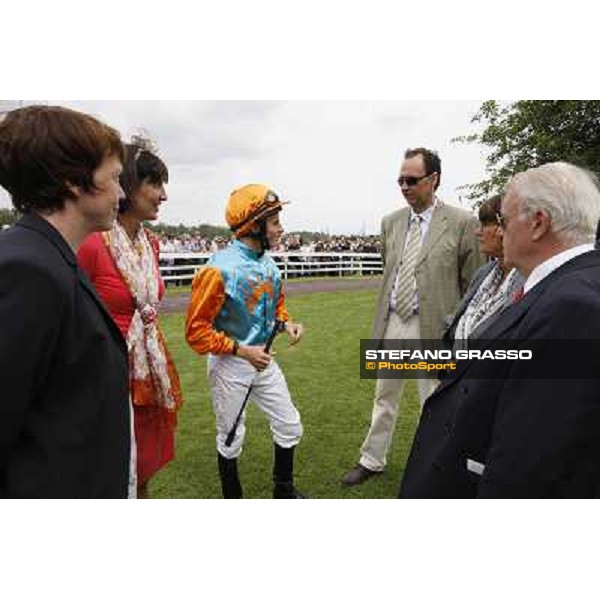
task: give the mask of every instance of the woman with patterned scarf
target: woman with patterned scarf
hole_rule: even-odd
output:
[[[456,350],[469,348],[469,340],[485,337],[485,331],[499,317],[501,312],[520,299],[525,279],[510,265],[505,263],[503,249],[503,231],[500,213],[502,195],[496,195],[480,203],[478,214],[479,226],[475,233],[479,241],[480,251],[488,258],[488,262],[475,273],[471,282],[454,315],[448,319],[449,325],[443,337],[445,343]]]
[[[157,312],[165,287],[160,275],[158,264],[158,240],[143,227],[143,222],[157,220],[160,204],[167,199],[164,186],[168,181],[168,169],[146,140],[135,137],[131,144],[125,146],[125,159],[120,181],[126,197],[121,201],[118,218],[110,232],[90,235],[78,250],[79,264],[87,273],[127,341],[130,370],[130,392],[134,415],[135,443],[137,450],[131,453],[136,465],[132,472],[137,473],[137,498],[148,498],[148,483],[151,477],[174,457],[174,432],[176,424],[176,414],[182,402],[179,378],[158,325]]]

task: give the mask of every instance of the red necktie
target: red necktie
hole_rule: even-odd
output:
[[[525,295],[523,286],[521,286],[515,293],[513,296],[513,300],[512,303],[515,304],[521,301]]]

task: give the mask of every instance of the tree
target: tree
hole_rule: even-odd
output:
[[[12,209],[8,209],[0,208],[0,229],[6,225],[11,225],[15,223],[20,217],[19,213]]]
[[[489,178],[480,182],[463,186],[469,199],[476,200],[500,192],[507,180],[515,173],[549,162],[566,161],[588,169],[596,173],[600,172],[600,101],[565,100],[520,101],[502,105],[496,101],[491,100],[484,102],[472,119],[472,123],[482,123],[484,127],[481,132],[457,138],[452,141],[483,144],[491,149],[486,161]]]
[[[228,228],[206,224],[202,224],[194,226],[188,226],[181,223],[179,225],[159,224],[146,223],[145,225],[154,232],[173,237],[180,237],[184,235],[197,235],[209,239],[216,237],[223,237],[227,238],[231,236],[231,232]]]

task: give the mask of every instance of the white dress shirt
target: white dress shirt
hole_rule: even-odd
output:
[[[524,292],[525,294],[546,277],[559,267],[578,256],[588,252],[594,250],[594,245],[590,243],[576,246],[553,256],[540,264],[532,270],[524,285]]]

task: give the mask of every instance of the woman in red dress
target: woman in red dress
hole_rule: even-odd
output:
[[[168,171],[164,163],[151,149],[147,142],[139,139],[125,147],[125,158],[120,180],[125,196],[120,205],[118,218],[110,232],[91,234],[79,248],[78,257],[80,265],[87,273],[127,341],[130,367],[130,391],[134,414],[135,439],[137,451],[133,456],[137,465],[137,498],[148,498],[148,482],[155,473],[174,457],[174,432],[176,424],[176,414],[183,401],[178,376],[158,325],[157,310],[165,288],[158,267],[158,240],[143,227],[143,222],[157,220],[160,204],[167,199],[164,184],[168,182]]]

